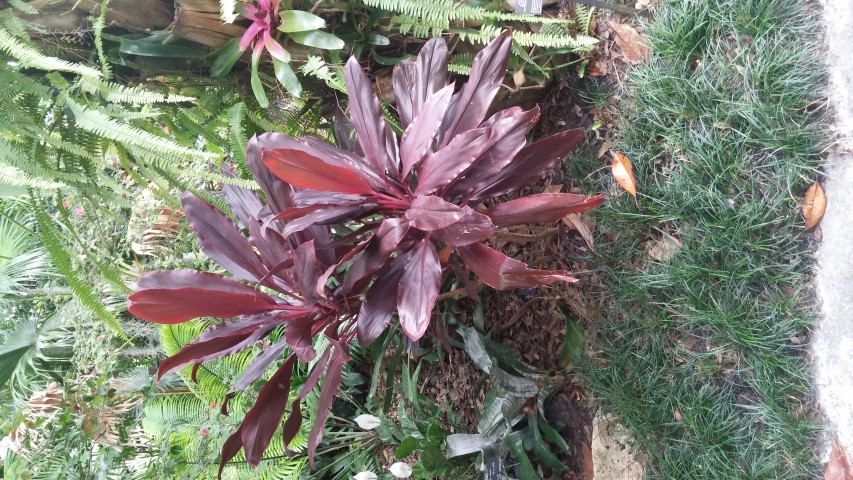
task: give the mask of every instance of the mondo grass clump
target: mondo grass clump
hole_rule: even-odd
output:
[[[636,201],[624,193],[596,212],[604,265],[609,311],[592,344],[596,354],[582,369],[588,387],[605,412],[619,416],[644,462],[648,479],[771,479],[816,478],[819,474],[813,451],[819,429],[812,415],[807,360],[808,329],[814,319],[810,297],[810,234],[804,234],[798,199],[816,178],[827,139],[821,116],[823,82],[816,5],[800,0],[688,0],[661,6],[646,29],[654,54],[651,62],[629,74],[631,101],[619,131],[618,146],[633,162],[639,190]],[[649,254],[658,242],[669,242],[666,254]]]

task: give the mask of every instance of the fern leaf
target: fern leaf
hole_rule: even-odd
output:
[[[178,95],[167,95],[162,93],[151,91],[136,87],[129,87],[91,77],[82,77],[78,83],[79,87],[85,92],[98,95],[108,102],[115,103],[122,103],[138,105],[157,103],[170,103],[189,102],[196,101],[193,97]]]
[[[24,172],[10,165],[0,165],[0,192],[5,188],[17,190],[19,194],[25,193],[28,188],[49,190],[60,188],[65,186],[61,183],[31,176]],[[0,197],[5,196],[0,193]],[[0,143],[4,142],[0,139]],[[1,152],[3,147],[0,147]]]
[[[73,268],[70,255],[63,244],[60,233],[46,212],[38,205],[35,198],[31,196],[31,206],[39,226],[42,242],[50,255],[56,269],[65,279],[75,296],[81,304],[102,321],[114,332],[123,339],[128,339],[123,330],[117,318],[104,306],[96,292],[85,282]]]
[[[0,27],[0,49],[8,54],[27,67],[48,71],[60,71],[79,74],[86,76],[99,77],[102,75],[100,71],[84,65],[70,62],[54,57],[44,55],[35,49],[25,45],[14,38],[11,35],[5,28]]]
[[[82,106],[65,95],[64,100],[69,109],[73,112],[75,123],[81,128],[101,136],[121,143],[127,146],[132,146],[169,157],[178,154],[184,155],[189,157],[214,158],[215,154],[179,145],[166,138],[156,136],[148,132],[133,126],[119,122],[100,111]]]

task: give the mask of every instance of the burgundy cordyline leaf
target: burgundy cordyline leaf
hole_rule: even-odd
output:
[[[284,209],[296,206],[293,199],[293,192],[291,186],[284,182],[273,174],[264,164],[262,160],[262,151],[276,147],[276,143],[284,138],[291,139],[281,134],[265,134],[260,137],[254,136],[248,141],[246,156],[247,165],[252,173],[255,180],[259,185],[264,193],[268,204],[273,214],[276,214]]]
[[[514,157],[526,145],[526,136],[536,123],[539,117],[539,111],[538,106],[525,112],[519,107],[513,107],[497,113],[485,121],[481,126],[491,128],[491,133],[488,141],[489,147],[487,151],[473,162],[470,167],[463,172],[443,190],[443,195],[447,198],[452,198],[459,195],[466,196],[476,189],[489,184],[494,178]]]
[[[402,178],[406,179],[412,168],[416,165],[431,152],[436,134],[449,104],[454,86],[451,84],[430,96],[419,114],[405,130],[401,139],[400,154],[402,165]]]
[[[458,206],[435,196],[423,196],[415,198],[412,202],[411,206],[405,213],[406,218],[410,220],[413,227],[426,231],[430,231],[445,228],[461,219],[464,214],[463,210]]]
[[[283,444],[288,455],[290,451],[288,448],[291,442],[299,432],[301,427],[302,419],[300,404],[302,399],[312,391],[319,381],[326,368],[329,358],[331,348],[326,348],[312,368],[306,378],[300,391],[291,403],[291,410],[282,429]]]
[[[304,316],[293,320],[286,326],[284,334],[286,342],[290,347],[298,356],[301,362],[306,363],[312,360],[316,357],[316,352],[312,346],[313,333],[312,328],[317,322],[315,318],[308,316]]]
[[[393,87],[402,126],[406,128],[419,113],[427,98],[448,84],[447,73],[448,50],[444,40],[437,38],[426,42],[419,53],[416,61],[407,60],[397,64],[393,72]]]
[[[386,170],[397,170],[386,148],[386,131],[388,127],[384,119],[371,83],[353,55],[346,63],[344,75],[349,100],[348,111],[353,126],[356,131],[356,139],[364,154],[377,173],[384,177]]]
[[[258,290],[231,279],[214,274],[189,270],[149,272],[139,279],[137,292],[130,296],[128,309],[130,313],[145,320],[157,323],[170,324],[180,323],[199,317],[215,317],[224,318],[282,310],[290,310],[292,306],[279,304],[274,298]]]
[[[289,397],[291,378],[296,357],[292,353],[284,363],[266,383],[262,388],[255,403],[247,413],[241,425],[241,438],[247,462],[251,465],[256,467],[259,463],[282,419]]]
[[[431,232],[431,237],[444,242],[452,246],[461,246],[482,241],[491,236],[494,232],[496,228],[492,221],[488,216],[476,212],[467,206],[463,208],[463,215],[460,220],[442,229],[438,229]]]
[[[242,447],[242,423],[241,426],[227,438],[223,445],[221,453],[220,463],[217,476],[218,480],[221,480],[223,471],[228,462],[236,456]]]
[[[160,363],[157,375],[158,380],[167,373],[176,370],[192,363],[199,364],[211,360],[224,357],[243,350],[251,345],[259,339],[265,336],[285,320],[281,320],[274,323],[261,323],[245,327],[240,330],[201,341],[196,340],[186,345],[177,352]]]
[[[369,194],[373,191],[369,184],[359,175],[352,170],[342,167],[331,165],[318,158],[299,150],[289,149],[271,149],[263,152],[262,159],[264,163],[274,175],[291,185],[301,188],[352,194]]]
[[[354,152],[358,154],[363,155],[355,139],[355,132],[349,120],[340,108],[336,108],[333,120],[333,132],[337,146],[342,149]]]
[[[397,306],[398,289],[403,272],[410,259],[410,253],[405,253],[396,257],[391,263],[389,268],[378,278],[365,295],[357,320],[357,335],[360,344],[366,347],[372,343],[385,329],[390,322],[393,313]]]
[[[575,278],[568,276],[567,272],[559,270],[551,271],[529,269],[524,263],[506,256],[499,252],[480,243],[476,243],[455,248],[464,264],[486,284],[498,290],[538,287],[560,280],[568,282],[577,282]]]
[[[334,347],[334,351],[327,367],[318,402],[318,406],[315,421],[309,433],[307,443],[307,447],[309,462],[312,468],[316,468],[315,463],[315,457],[316,449],[322,439],[325,426],[325,422],[330,412],[334,398],[338,391],[341,383],[343,365],[351,359],[347,347],[344,343],[330,339]]]
[[[418,183],[415,193],[419,195],[426,195],[434,193],[455,179],[464,171],[490,147],[487,141],[491,133],[489,128],[485,127],[467,131],[457,136],[448,144],[425,158],[418,166]]]
[[[369,212],[377,206],[373,204],[334,206],[319,209],[299,218],[287,223],[282,232],[283,237],[287,237],[295,232],[299,232],[314,225],[323,225],[332,224],[341,221],[359,217],[364,214]]]
[[[471,200],[479,200],[494,197],[512,192],[531,184],[540,179],[547,173],[552,170],[582,141],[585,136],[583,129],[574,129],[555,134],[526,146],[519,151],[509,164],[498,172],[498,174],[472,195]]]
[[[288,346],[283,338],[276,343],[268,347],[258,354],[246,368],[241,376],[232,386],[227,393],[228,396],[233,395],[247,387],[264,373],[269,366],[279,359]]]
[[[402,328],[406,335],[413,341],[419,340],[425,332],[431,320],[431,313],[440,289],[441,277],[441,268],[436,250],[432,243],[428,239],[424,239],[416,245],[412,251],[411,258],[406,266],[398,288],[398,311]]]
[[[313,137],[304,136],[299,139],[301,145],[298,149],[323,160],[323,161],[332,165],[353,170],[366,179],[371,186],[375,188],[383,188],[385,184],[383,172],[377,172],[372,164],[367,160],[355,152],[344,150],[331,145],[320,139]]]
[[[294,274],[302,293],[305,304],[310,306],[314,304],[316,284],[318,278],[322,272],[321,267],[318,261],[313,239],[302,244],[294,250]]]
[[[476,128],[483,120],[506,74],[508,61],[512,42],[511,31],[507,30],[497,37],[475,56],[468,81],[458,94],[454,96],[442,129],[441,146],[446,145],[459,133]]]
[[[544,194],[532,195],[498,204],[486,210],[485,214],[489,216],[494,224],[500,227],[523,224],[556,222],[567,215],[586,211],[601,205],[604,199],[604,195],[587,196],[563,193],[546,193]]]
[[[220,211],[189,192],[181,196],[181,202],[184,213],[190,223],[202,250],[206,255],[233,275],[244,280],[256,282],[265,276],[266,269],[246,237],[233,221]]]
[[[384,220],[362,252],[354,256],[348,268],[343,287],[343,292],[350,292],[354,285],[358,282],[379,270],[388,260],[390,256],[397,248],[409,230],[410,220],[399,218],[390,218]]]

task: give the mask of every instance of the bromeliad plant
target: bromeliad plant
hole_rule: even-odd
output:
[[[259,73],[260,58],[265,49],[272,58],[275,75],[281,85],[294,97],[299,97],[303,89],[290,64],[291,55],[276,38],[279,31],[296,43],[310,47],[331,50],[341,50],[344,46],[344,42],[332,34],[321,31],[327,25],[324,19],[311,13],[299,10],[285,10],[280,12],[280,0],[258,0],[257,5],[250,3],[241,3],[239,7],[240,16],[252,22],[238,42],[234,39],[224,48],[211,69],[211,74],[215,79],[226,75],[244,52],[251,46],[252,50],[251,63],[251,86],[257,100],[262,108],[266,108],[269,103],[263,88]]]
[[[170,324],[201,317],[236,318],[210,329],[161,364],[157,375],[238,352],[283,326],[284,338],[258,355],[228,393],[229,397],[258,379],[285,351],[290,354],[265,384],[238,430],[224,443],[221,467],[243,448],[248,462],[256,466],[285,413],[292,370],[298,362],[315,362],[282,427],[285,445],[297,435],[301,425],[300,401],[325,377],[320,393],[317,416],[308,438],[308,453],[312,466],[329,410],[341,383],[342,367],[350,358],[348,345],[356,336],[362,345],[370,344],[388,327],[395,312],[407,337],[416,342],[426,333],[443,279],[454,270],[475,273],[483,283],[497,289],[534,287],[557,281],[576,281],[565,271],[534,270],[483,243],[499,228],[531,222],[547,223],[601,204],[603,195],[539,194],[482,207],[480,202],[526,187],[554,168],[583,137],[583,130],[569,130],[526,146],[525,137],[538,119],[538,109],[510,108],[486,118],[487,111],[505,75],[511,39],[509,31],[496,38],[475,59],[469,81],[457,93],[448,79],[446,46],[442,40],[429,40],[416,60],[399,63],[393,75],[398,113],[405,130],[400,141],[384,119],[370,82],[353,57],[345,69],[352,132],[342,121],[337,123],[338,148],[311,136],[296,139],[280,134],[264,134],[249,141],[246,157],[248,166],[265,195],[266,203],[252,191],[226,184],[224,198],[249,234],[248,239],[228,216],[188,192],[181,202],[204,253],[244,283],[221,275],[187,270],[150,272],[140,278],[137,292],[130,297],[129,312],[148,321]],[[311,339],[323,334],[329,346],[318,356]]]

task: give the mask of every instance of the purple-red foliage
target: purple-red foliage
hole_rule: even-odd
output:
[[[527,187],[555,167],[585,137],[581,128],[562,132],[527,145],[525,138],[539,118],[539,109],[510,108],[485,117],[505,75],[512,37],[506,31],[476,56],[468,82],[456,93],[447,76],[447,45],[437,38],[426,43],[416,61],[405,61],[395,67],[393,81],[399,119],[405,130],[400,140],[385,120],[369,80],[353,57],[347,62],[345,73],[351,125],[337,124],[338,147],[312,137],[296,139],[272,132],[251,139],[247,149],[247,164],[264,194],[265,202],[253,191],[225,185],[225,198],[249,237],[226,215],[188,192],[181,201],[203,252],[240,281],[214,274],[187,270],[150,272],[139,280],[137,292],[130,296],[129,312],[148,321],[170,324],[201,317],[236,318],[211,328],[160,365],[159,374],[239,352],[283,325],[285,336],[257,356],[229,392],[229,397],[249,385],[288,350],[288,357],[265,385],[243,422],[224,444],[220,469],[243,448],[249,463],[256,466],[285,414],[294,364],[314,360],[313,338],[322,333],[332,345],[322,353],[292,404],[282,432],[287,446],[302,426],[300,402],[324,376],[316,421],[309,434],[308,453],[312,464],[332,401],[339,388],[343,366],[350,358],[348,345],[356,335],[363,346],[371,343],[388,327],[395,311],[405,334],[416,342],[426,333],[448,264],[442,264],[438,250],[451,248],[464,276],[472,272],[485,284],[497,289],[535,287],[559,280],[576,281],[565,271],[534,270],[483,243],[499,228],[526,223],[550,223],[601,204],[604,195],[546,194],[532,195],[482,208],[482,201]]]

